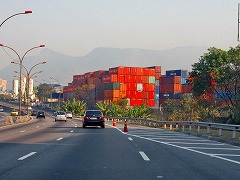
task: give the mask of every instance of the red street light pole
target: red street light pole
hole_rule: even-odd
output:
[[[44,45],[43,44],[32,48],[26,51],[22,57],[21,58],[17,51],[12,48],[8,46],[6,46],[2,44],[0,44],[0,47],[5,47],[13,51],[18,57],[20,64],[19,62],[20,68],[20,83],[19,87],[20,85],[19,102],[19,113],[21,116],[21,108],[22,92],[22,65],[23,67],[22,63],[24,59],[24,58],[28,52],[29,52],[34,49],[44,47],[46,46]]]
[[[26,10],[25,12],[17,13],[11,16],[10,16],[3,21],[0,25],[0,27],[9,19],[15,16],[23,14],[29,14],[33,12],[30,10]]]

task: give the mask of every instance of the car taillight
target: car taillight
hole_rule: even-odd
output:
[[[98,118],[103,119],[104,119],[104,116],[101,116]]]
[[[84,119],[91,119],[87,116],[84,116]]]

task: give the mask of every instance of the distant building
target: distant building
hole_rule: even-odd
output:
[[[0,78],[0,91],[5,92],[7,89],[7,80],[4,80]]]
[[[19,83],[19,80],[15,79],[13,81],[13,97],[16,98],[18,96],[19,92],[19,85],[18,87]]]

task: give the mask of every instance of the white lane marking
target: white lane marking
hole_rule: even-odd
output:
[[[27,130],[22,130],[24,131],[19,131],[22,133],[23,133]]]
[[[140,154],[145,161],[150,161],[150,160],[146,154],[142,151],[139,151]]]
[[[38,152],[32,152],[18,159],[19,160],[23,160],[37,153]]]
[[[42,124],[45,126],[47,124]]]
[[[223,160],[234,163],[240,165],[240,161],[236,161],[229,159],[218,156],[211,155],[207,153],[202,152],[197,150],[189,149],[188,147],[184,147],[172,144],[165,142],[163,142],[152,139],[144,137],[143,137],[136,135],[131,134],[124,132],[118,128],[117,127],[113,127],[122,133],[123,134],[129,135],[134,137],[138,137],[138,138],[147,140],[158,143],[167,145],[178,148],[193,152],[204,155],[211,157],[215,157],[215,158]]]
[[[194,143],[180,142],[167,142],[165,143],[174,144],[187,144],[185,145],[190,144],[195,144],[208,145],[212,145],[213,146],[218,145],[222,146],[220,145],[225,145],[227,144],[215,143],[217,144],[209,143]]]
[[[59,141],[63,139],[63,137],[61,137],[56,140]]]
[[[156,139],[167,140],[174,140],[179,141],[177,140],[182,141],[182,140],[187,141],[196,141],[194,142],[198,141],[202,142],[200,141],[204,142],[208,142],[211,140],[199,140],[190,138],[178,139],[164,138],[151,138],[154,139],[158,140]]]
[[[35,127],[38,128],[39,128],[39,126]]]
[[[233,150],[239,151],[240,149],[240,148],[215,148],[201,147],[187,147],[190,149],[197,149],[210,150],[232,150],[235,151]]]
[[[73,131],[74,130],[70,131],[72,134]]]
[[[238,154],[211,154],[209,155],[216,156],[226,156],[235,157],[239,157],[240,155]]]
[[[130,137],[127,138],[131,141],[132,141],[134,140]]]

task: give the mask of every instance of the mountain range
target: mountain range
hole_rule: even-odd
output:
[[[127,48],[123,49],[119,48],[102,48],[102,47],[93,49],[92,51],[85,56],[78,57],[74,57],[62,54],[53,50],[45,48],[42,50],[38,56],[33,56],[25,57],[23,64],[28,70],[34,65],[40,62],[46,61],[48,63],[34,67],[31,73],[32,74],[41,70],[44,71],[41,73],[36,73],[35,84],[44,83],[59,83],[63,85],[67,85],[67,83],[72,82],[73,75],[79,74],[83,74],[87,72],[102,70],[107,70],[112,67],[123,66],[145,67],[152,66],[162,66],[162,74],[165,74],[165,70],[182,69],[190,71],[193,64],[199,61],[200,56],[207,52],[207,47],[199,46],[188,46],[186,47],[177,47],[172,49],[164,50],[153,50],[147,49]],[[11,64],[6,67],[0,70],[0,78],[8,80],[8,89],[12,89],[12,84],[13,76],[20,76],[13,71],[19,71],[19,65],[15,64]]]

